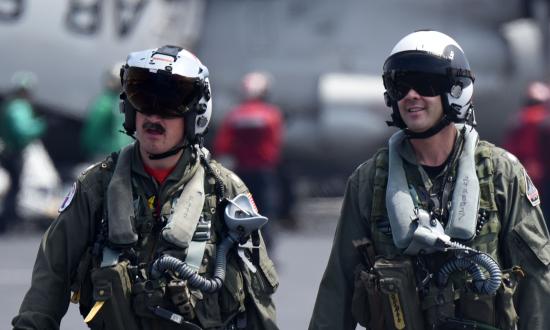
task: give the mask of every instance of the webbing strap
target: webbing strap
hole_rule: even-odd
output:
[[[204,252],[206,248],[206,241],[193,241],[195,240],[189,242],[189,244],[185,261],[188,265],[198,272],[200,268],[204,256]]]

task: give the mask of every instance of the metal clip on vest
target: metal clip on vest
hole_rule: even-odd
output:
[[[218,245],[216,253],[216,263],[214,276],[210,279],[200,275],[191,267],[186,263],[174,257],[165,255],[156,260],[153,264],[151,273],[154,278],[159,278],[165,271],[170,270],[178,274],[180,279],[187,280],[190,287],[199,289],[204,292],[211,293],[218,291],[222,286],[224,281],[227,262],[226,258],[229,251],[235,244],[244,241],[250,236],[252,232],[258,230],[267,223],[268,219],[258,214],[248,197],[244,194],[240,194],[233,199],[229,200],[224,212],[224,218],[228,231],[227,237]]]

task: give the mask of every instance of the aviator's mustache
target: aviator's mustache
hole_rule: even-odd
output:
[[[147,122],[145,122],[142,127],[143,127],[144,130],[150,130],[155,131],[160,133],[164,133],[165,132],[165,128],[161,125],[157,123]]]

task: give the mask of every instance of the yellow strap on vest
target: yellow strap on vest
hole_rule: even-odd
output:
[[[404,316],[399,297],[398,293],[389,293],[390,304],[392,312],[395,328],[400,330],[405,329],[405,323]]]
[[[92,308],[86,317],[84,321],[86,323],[87,323],[91,322],[103,306],[105,302],[106,301],[97,301]]]

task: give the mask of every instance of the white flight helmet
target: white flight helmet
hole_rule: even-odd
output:
[[[171,117],[185,117],[185,138],[191,143],[198,143],[206,132],[210,121],[212,109],[212,101],[208,70],[195,55],[180,47],[167,45],[159,48],[140,51],[129,54],[126,63],[120,70],[120,75],[123,91],[121,95],[121,109],[125,114],[125,120],[124,127],[128,135],[133,135],[135,131],[135,110],[147,114],[154,114]]]
[[[442,128],[451,122],[467,122],[473,125],[474,121],[472,98],[474,83],[474,77],[467,59],[460,45],[452,38],[440,32],[428,30],[422,30],[411,33],[400,40],[392,50],[383,67],[383,80],[386,91],[384,95],[387,105],[393,108],[392,121],[387,123],[405,130],[406,126],[399,114],[397,102],[403,98],[411,88],[423,96],[441,96],[445,116],[442,123],[437,124],[426,132],[430,136],[436,133]]]

